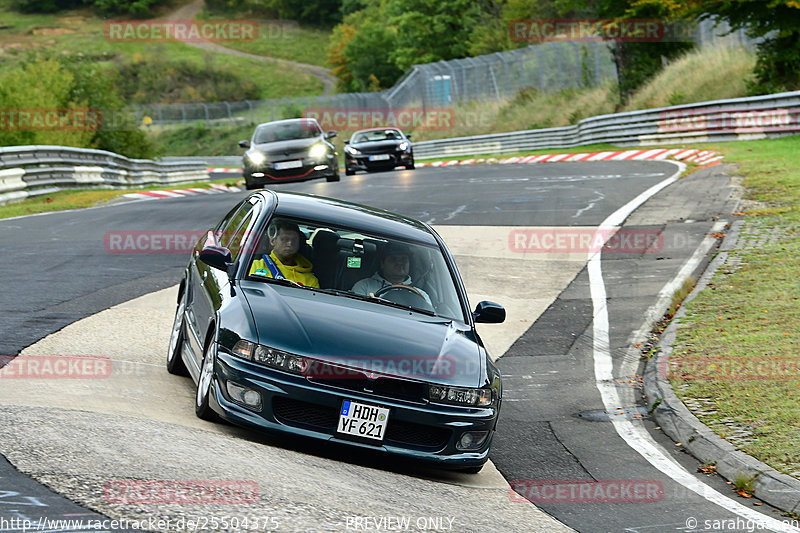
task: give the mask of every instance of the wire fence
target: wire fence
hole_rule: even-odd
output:
[[[388,111],[404,109],[421,109],[441,108],[472,101],[487,101],[511,98],[523,89],[534,89],[544,92],[557,92],[567,89],[590,88],[617,80],[616,68],[609,43],[594,41],[559,41],[541,43],[518,49],[462,59],[415,65],[391,88],[380,92],[338,94],[334,95],[230,102],[136,105],[133,109],[140,124],[164,126],[174,124],[203,123],[208,127],[215,125],[252,124],[288,118],[295,118],[339,110],[370,112],[374,110]],[[754,47],[756,42],[742,30],[734,32],[724,23],[718,25],[711,19],[698,22],[692,35],[698,48],[715,45]]]

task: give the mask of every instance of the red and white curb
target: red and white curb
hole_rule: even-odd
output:
[[[209,168],[206,170],[210,173],[237,173],[242,174],[242,167],[236,168],[215,167],[213,168]]]
[[[720,163],[724,156],[715,151],[704,151],[693,149],[652,149],[646,150],[611,151],[592,153],[560,154],[551,154],[520,156],[501,159],[494,158],[478,159],[474,158],[461,160],[439,161],[430,163],[424,162],[416,163],[417,168],[428,166],[435,167],[491,163],[502,164],[523,164],[565,162],[621,161],[626,160],[663,160],[668,158],[680,161],[690,161],[702,166],[709,166]]]
[[[216,194],[230,192],[238,192],[242,190],[240,187],[233,187],[217,184],[209,184],[209,188],[197,188],[159,191],[143,191],[135,193],[128,193],[121,196],[126,198],[139,199],[152,199],[191,196],[205,194]]]

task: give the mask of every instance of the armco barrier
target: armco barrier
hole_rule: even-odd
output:
[[[428,158],[466,155],[521,152],[533,150],[563,148],[602,143],[611,143],[622,146],[656,145],[760,139],[800,134],[800,91],[771,95],[715,101],[591,117],[571,126],[418,142],[414,143],[415,158]]]
[[[92,187],[125,187],[147,185],[166,185],[209,179],[206,163],[195,159],[160,162],[150,160],[132,159],[107,151],[56,146],[19,146],[0,148],[0,204],[32,196],[51,193],[62,189]]]

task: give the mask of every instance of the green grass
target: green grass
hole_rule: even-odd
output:
[[[104,35],[104,21],[85,10],[68,11],[58,15],[22,15],[0,6],[0,24],[14,26],[7,30],[0,30],[0,70],[14,68],[29,51],[54,52],[61,56],[92,58],[108,68],[114,66],[120,62],[135,63],[151,57],[158,57],[176,63],[187,62],[205,70],[211,80],[220,72],[245,81],[250,80],[258,89],[257,98],[281,98],[322,94],[322,84],[315,78],[297,69],[262,61],[229,55],[215,54],[181,43],[117,43],[108,41]],[[187,88],[191,88],[191,80],[186,81]],[[164,98],[146,103],[159,103]],[[179,91],[183,87],[177,86],[173,89]],[[169,70],[162,75],[170,76]]]
[[[725,438],[727,429],[717,423],[728,418],[753,433],[753,443],[740,446],[742,450],[782,472],[797,475],[800,469],[800,366],[798,362],[800,321],[800,263],[796,260],[800,252],[800,136],[774,140],[738,142],[704,146],[724,151],[727,162],[737,162],[747,191],[744,208],[747,222],[741,239],[750,239],[757,222],[763,231],[775,232],[774,242],[760,248],[750,247],[732,252],[732,257],[741,261],[739,268],[726,266],[718,270],[710,285],[686,306],[687,315],[678,331],[673,357],[688,365],[694,363],[705,369],[712,362],[734,365],[746,371],[721,370],[704,377],[693,373],[671,380],[681,398],[709,398],[715,401],[714,414],[700,414],[699,418]]]
[[[237,179],[226,178],[215,180],[160,186],[156,185],[145,187],[118,189],[79,189],[56,192],[51,194],[29,198],[21,201],[0,206],[0,219],[57,211],[83,208],[103,205],[127,193],[148,190],[153,190],[197,188],[207,188],[210,183],[223,183],[229,185],[235,185]]]
[[[326,49],[332,31],[300,26],[289,21],[260,22],[257,40],[226,43],[226,47],[258,55],[274,57],[328,68]]]

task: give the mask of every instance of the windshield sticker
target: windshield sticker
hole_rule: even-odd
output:
[[[362,258],[360,257],[348,257],[347,260],[347,268],[358,269],[356,268],[361,268],[361,262]]]

